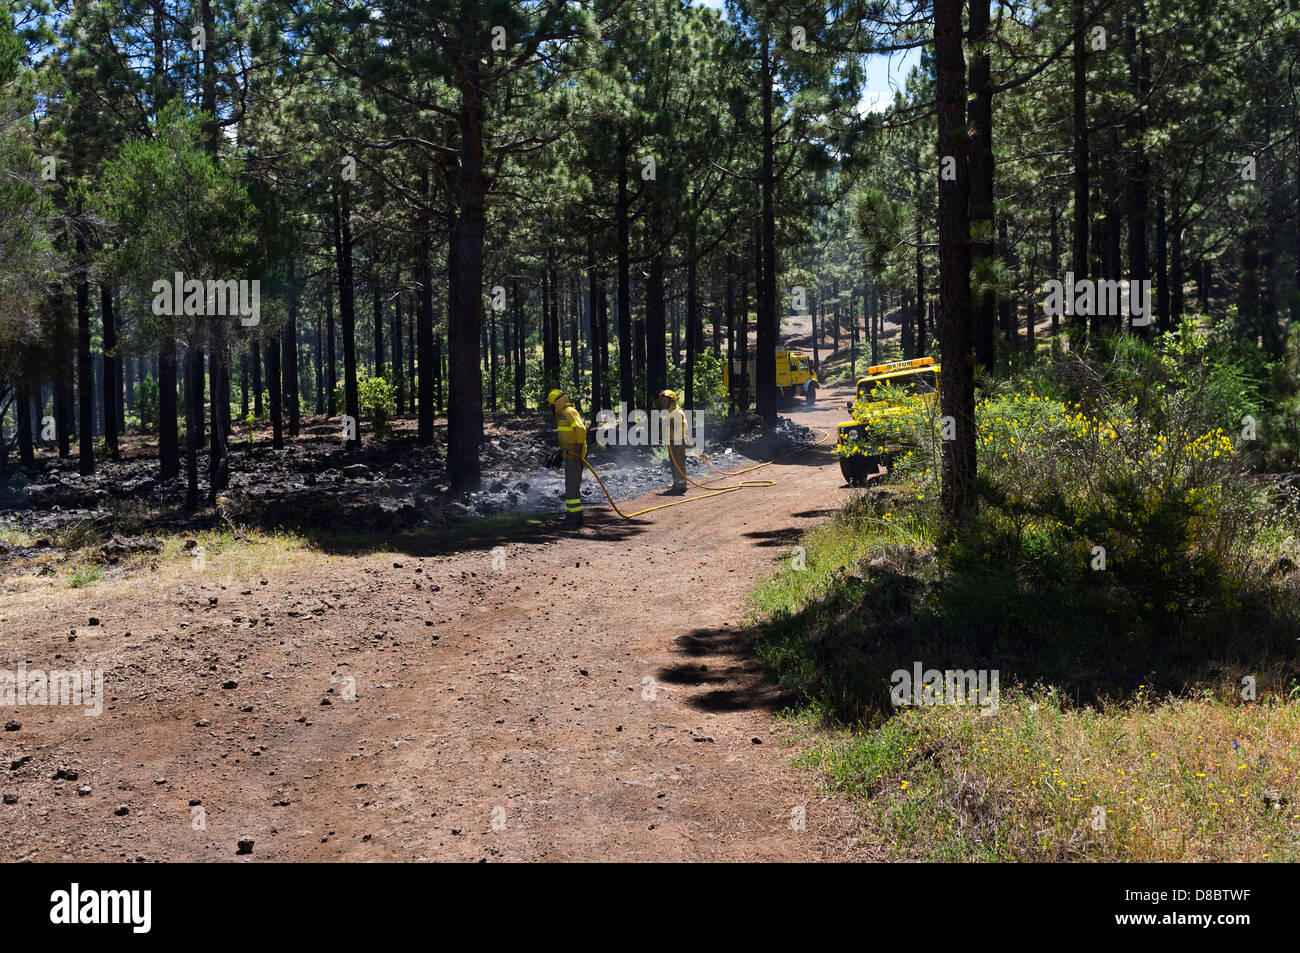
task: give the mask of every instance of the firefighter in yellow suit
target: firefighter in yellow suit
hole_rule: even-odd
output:
[[[581,483],[587,446],[587,429],[585,423],[568,397],[559,388],[549,391],[548,402],[553,408],[557,430],[558,443],[563,456],[565,476],[565,502],[566,514],[563,525],[580,527],[583,522]]]
[[[685,442],[685,414],[678,404],[677,394],[671,390],[664,390],[659,395],[661,406],[667,413],[667,435],[669,459],[668,463],[669,473],[672,479],[672,486],[668,493],[672,495],[680,495],[687,492]]]

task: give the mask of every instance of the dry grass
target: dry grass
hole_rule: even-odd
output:
[[[1208,698],[1148,700],[1103,710],[1065,707],[1051,693],[1004,701],[995,717],[980,716],[978,709],[947,706],[905,709],[877,731],[829,732],[807,725],[818,739],[802,763],[822,770],[834,789],[858,795],[870,830],[894,856],[956,861],[1017,860],[1292,862],[1300,858],[1300,709],[1295,699],[1228,704]]]
[[[113,563],[103,563],[98,557],[98,541],[67,550],[51,547],[20,568],[0,569],[0,619],[16,625],[26,618],[64,614],[90,598],[100,603],[135,597],[145,599],[176,590],[180,586],[199,578],[231,587],[245,585],[281,573],[320,566],[332,558],[314,549],[304,540],[291,534],[225,529],[153,536],[164,544],[161,553],[130,556]],[[14,545],[33,546],[36,539],[15,529],[4,533],[4,541]],[[191,539],[197,545],[186,547]]]
[[[162,534],[148,531],[141,533],[164,544],[160,554],[140,553],[106,564],[98,553],[105,537],[101,528],[78,524],[60,530],[50,538],[51,544],[17,566],[0,564],[0,623],[7,625],[47,615],[59,615],[92,598],[97,604],[131,598],[148,600],[176,592],[195,581],[240,589],[283,574],[312,570],[359,557],[383,560],[413,547],[413,551],[429,551],[504,539],[541,528],[546,520],[534,515],[509,513],[465,520],[450,528],[425,529],[394,538],[341,530],[313,540],[297,534],[226,525],[218,529]],[[0,529],[0,541],[15,546],[34,547],[39,539],[32,534],[11,527]]]

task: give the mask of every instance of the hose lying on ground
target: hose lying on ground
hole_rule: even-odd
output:
[[[677,464],[670,451],[669,458],[673,466],[689,483],[708,492],[639,510],[631,513],[625,513],[620,510],[596,469],[588,461],[584,452],[582,459],[583,463],[596,479],[607,498],[611,507],[620,518],[628,519],[657,510],[721,495],[744,489],[774,486],[775,481],[765,480],[747,480],[731,486],[717,487],[695,481]],[[813,426],[812,429],[822,436],[815,442],[803,445],[788,453],[753,466],[734,471],[722,471],[713,466],[702,453],[697,450],[699,457],[709,468],[722,475],[733,476],[759,469],[820,444],[829,437],[829,433]],[[687,446],[695,447],[686,440]]]

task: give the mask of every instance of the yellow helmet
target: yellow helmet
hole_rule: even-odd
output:
[[[673,402],[676,402],[678,398],[676,393],[674,391],[666,389],[660,392],[659,397],[661,399],[667,399]]]
[[[556,401],[564,393],[559,389],[552,389],[548,395],[548,404],[554,405]]]

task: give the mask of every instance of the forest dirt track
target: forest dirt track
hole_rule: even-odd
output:
[[[574,534],[551,532],[445,555],[407,553],[331,558],[308,573],[287,569],[247,588],[219,586],[220,565],[171,585],[99,597],[90,586],[74,609],[40,616],[36,606],[5,606],[6,655],[33,668],[104,668],[109,709],[97,719],[68,708],[5,709],[23,728],[0,735],[0,789],[19,798],[0,808],[0,856],[8,860],[781,860],[869,859],[855,841],[855,810],[790,763],[789,733],[770,717],[787,700],[760,679],[744,630],[745,598],[755,580],[787,559],[800,531],[831,514],[847,496],[830,445],[850,387],[825,387],[815,408],[793,407],[786,415],[829,432],[829,440],[740,479],[772,479],[773,487],[740,491],[622,521],[605,506],[587,508],[587,527]],[[622,506],[626,512],[673,499],[653,494]],[[236,842],[254,839],[252,854],[236,855]],[[53,779],[59,768],[76,771],[76,781]]]

